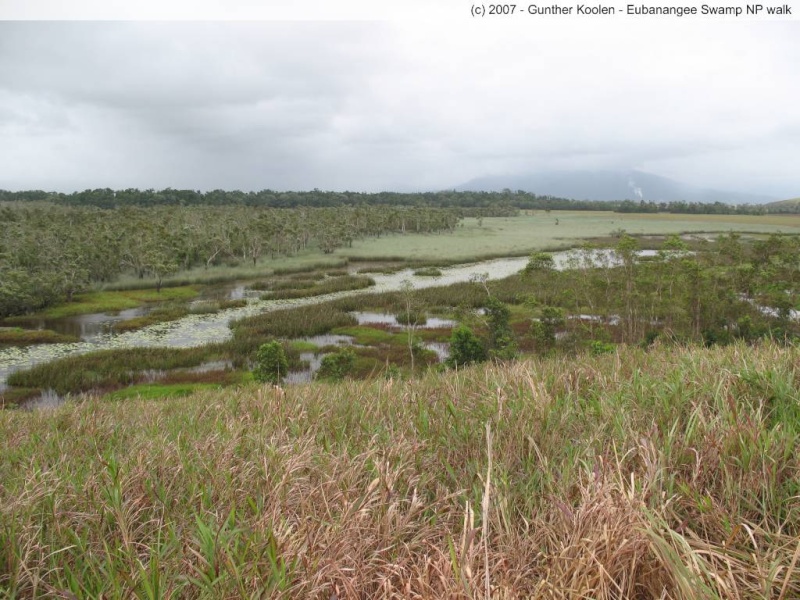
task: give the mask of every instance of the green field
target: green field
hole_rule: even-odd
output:
[[[480,227],[477,219],[468,218],[451,234],[427,235],[394,235],[354,241],[352,248],[338,249],[334,255],[377,260],[383,258],[401,257],[406,259],[431,261],[470,260],[485,257],[521,255],[537,250],[573,247],[585,239],[606,237],[622,228],[630,235],[645,234],[662,235],[676,233],[707,232],[800,233],[800,216],[688,215],[662,214],[657,215],[583,211],[538,211],[533,215],[505,218],[484,218]]]

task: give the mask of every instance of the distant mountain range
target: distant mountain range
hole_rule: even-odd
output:
[[[772,196],[700,188],[664,177],[634,170],[624,171],[557,171],[526,174],[490,176],[476,178],[454,188],[459,191],[501,191],[506,188],[515,191],[520,190],[541,195],[547,195],[578,200],[590,200],[605,201],[630,199],[657,202],[681,201],[706,203],[721,202],[732,204],[760,204],[780,199]]]

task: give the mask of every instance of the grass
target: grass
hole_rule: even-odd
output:
[[[40,412],[0,411],[0,587],[8,597],[96,597],[466,598],[531,598],[786,599],[800,597],[800,569],[797,562],[800,509],[799,405],[800,350],[765,344],[757,347],[621,349],[610,355],[489,365],[405,382],[395,379],[275,388],[255,385],[219,391],[205,390],[163,401],[132,397],[123,402],[88,401]]]
[[[440,269],[433,267],[424,267],[426,268],[421,268],[414,271],[414,276],[434,277],[438,277],[442,275],[442,271]]]
[[[145,315],[118,322],[113,325],[114,332],[120,333],[137,330],[158,323],[167,322],[177,320],[186,316],[190,313],[189,308],[185,305],[174,305],[158,308]]]
[[[114,331],[119,333],[137,330],[155,324],[178,320],[190,314],[198,315],[203,314],[213,314],[222,310],[246,306],[247,300],[236,300],[208,301],[189,306],[185,303],[171,303],[155,309],[148,314],[118,322],[113,325]]]
[[[49,330],[29,330],[15,327],[9,328],[0,327],[0,347],[7,346],[25,346],[37,344],[64,343],[79,342],[79,337],[59,333]]]
[[[332,303],[328,302],[323,304],[310,305],[273,311],[234,321],[231,325],[234,343],[250,339],[260,339],[269,337],[290,338],[319,335],[330,332],[335,327],[358,324],[355,318]]]
[[[311,297],[338,292],[362,289],[375,285],[374,280],[369,277],[346,275],[318,281],[307,281],[301,280],[294,282],[287,282],[280,287],[276,287],[270,292],[262,296],[262,299],[272,300],[285,299],[295,299]]]
[[[7,380],[9,385],[17,387],[28,388],[51,389],[60,394],[83,392],[99,388],[111,389],[136,383],[142,378],[142,372],[155,370],[159,371],[197,366],[206,361],[225,357],[221,345],[206,345],[198,347],[185,349],[165,348],[134,348],[107,350],[79,355],[70,356],[54,361],[37,365],[26,370],[12,373]]]
[[[179,286],[216,284],[233,281],[255,279],[273,275],[282,275],[340,268],[348,265],[348,260],[340,256],[325,256],[314,250],[305,250],[292,257],[262,258],[254,267],[251,262],[237,265],[216,265],[206,268],[199,267],[181,271],[164,279],[163,285],[168,288]],[[109,287],[116,290],[133,290],[156,287],[156,281],[151,278],[141,279],[129,275],[121,277]]]
[[[351,336],[354,338],[354,343],[361,345],[367,345],[386,344],[401,345],[405,344],[407,339],[405,333],[393,333],[380,328],[363,325],[356,326],[339,327],[331,331],[336,334]]]
[[[115,391],[105,395],[105,400],[114,401],[139,399],[143,400],[154,399],[164,399],[188,396],[196,392],[205,390],[220,389],[219,385],[203,383],[192,383],[158,384],[141,384],[135,385]]]
[[[159,292],[154,289],[146,289],[115,291],[104,291],[92,292],[76,296],[73,302],[54,306],[35,316],[47,318],[60,318],[84,314],[99,313],[114,313],[124,310],[138,307],[145,303],[173,301],[186,301],[192,299],[198,294],[198,290],[192,286],[180,286],[182,287],[164,288]]]
[[[466,218],[454,232],[440,235],[411,234],[386,236],[353,241],[352,248],[338,249],[334,255],[355,260],[385,260],[389,258],[421,261],[433,261],[443,264],[454,260],[469,261],[483,258],[527,255],[533,251],[572,247],[589,238],[605,238],[613,231],[624,228],[629,234],[656,235],[690,232],[726,232],[731,231],[771,233],[775,232],[800,233],[800,216],[776,215],[757,216],[728,215],[629,214],[595,211],[538,211],[533,215],[503,218],[499,217],[484,218],[480,227],[476,218]]]
[[[311,342],[306,341],[302,340],[292,340],[289,344],[292,350],[298,353],[317,352],[319,351],[319,346]]]

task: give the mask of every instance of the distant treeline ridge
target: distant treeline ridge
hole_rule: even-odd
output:
[[[33,190],[15,192],[0,190],[0,201],[43,201],[72,206],[94,206],[104,208],[116,208],[128,206],[220,206],[233,205],[278,208],[351,206],[356,205],[389,206],[421,206],[463,209],[465,216],[512,216],[518,210],[597,210],[635,213],[747,214],[752,215],[800,212],[800,206],[772,206],[745,204],[736,205],[719,202],[705,203],[679,201],[663,202],[650,202],[629,200],[609,201],[575,200],[521,191],[504,190],[500,192],[470,191],[447,191],[411,193],[389,192],[366,193],[362,192],[338,192],[318,190],[281,192],[267,189],[255,192],[216,190],[204,192],[193,190],[166,189],[162,190],[149,189],[145,190],[134,189],[116,190],[102,188],[71,193],[49,192]]]

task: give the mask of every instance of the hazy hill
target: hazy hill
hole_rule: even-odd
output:
[[[475,178],[454,189],[466,191],[500,191],[504,189],[521,190],[541,195],[549,195],[580,200],[622,200],[626,199],[652,201],[722,202],[735,204],[750,203],[759,204],[776,200],[776,198],[769,196],[700,188],[664,177],[634,170],[624,171],[557,171],[510,175],[500,175]]]
[[[796,212],[800,211],[800,197],[797,198],[784,200],[782,201],[770,202],[765,206],[771,211],[781,212],[782,211],[792,212]]]

